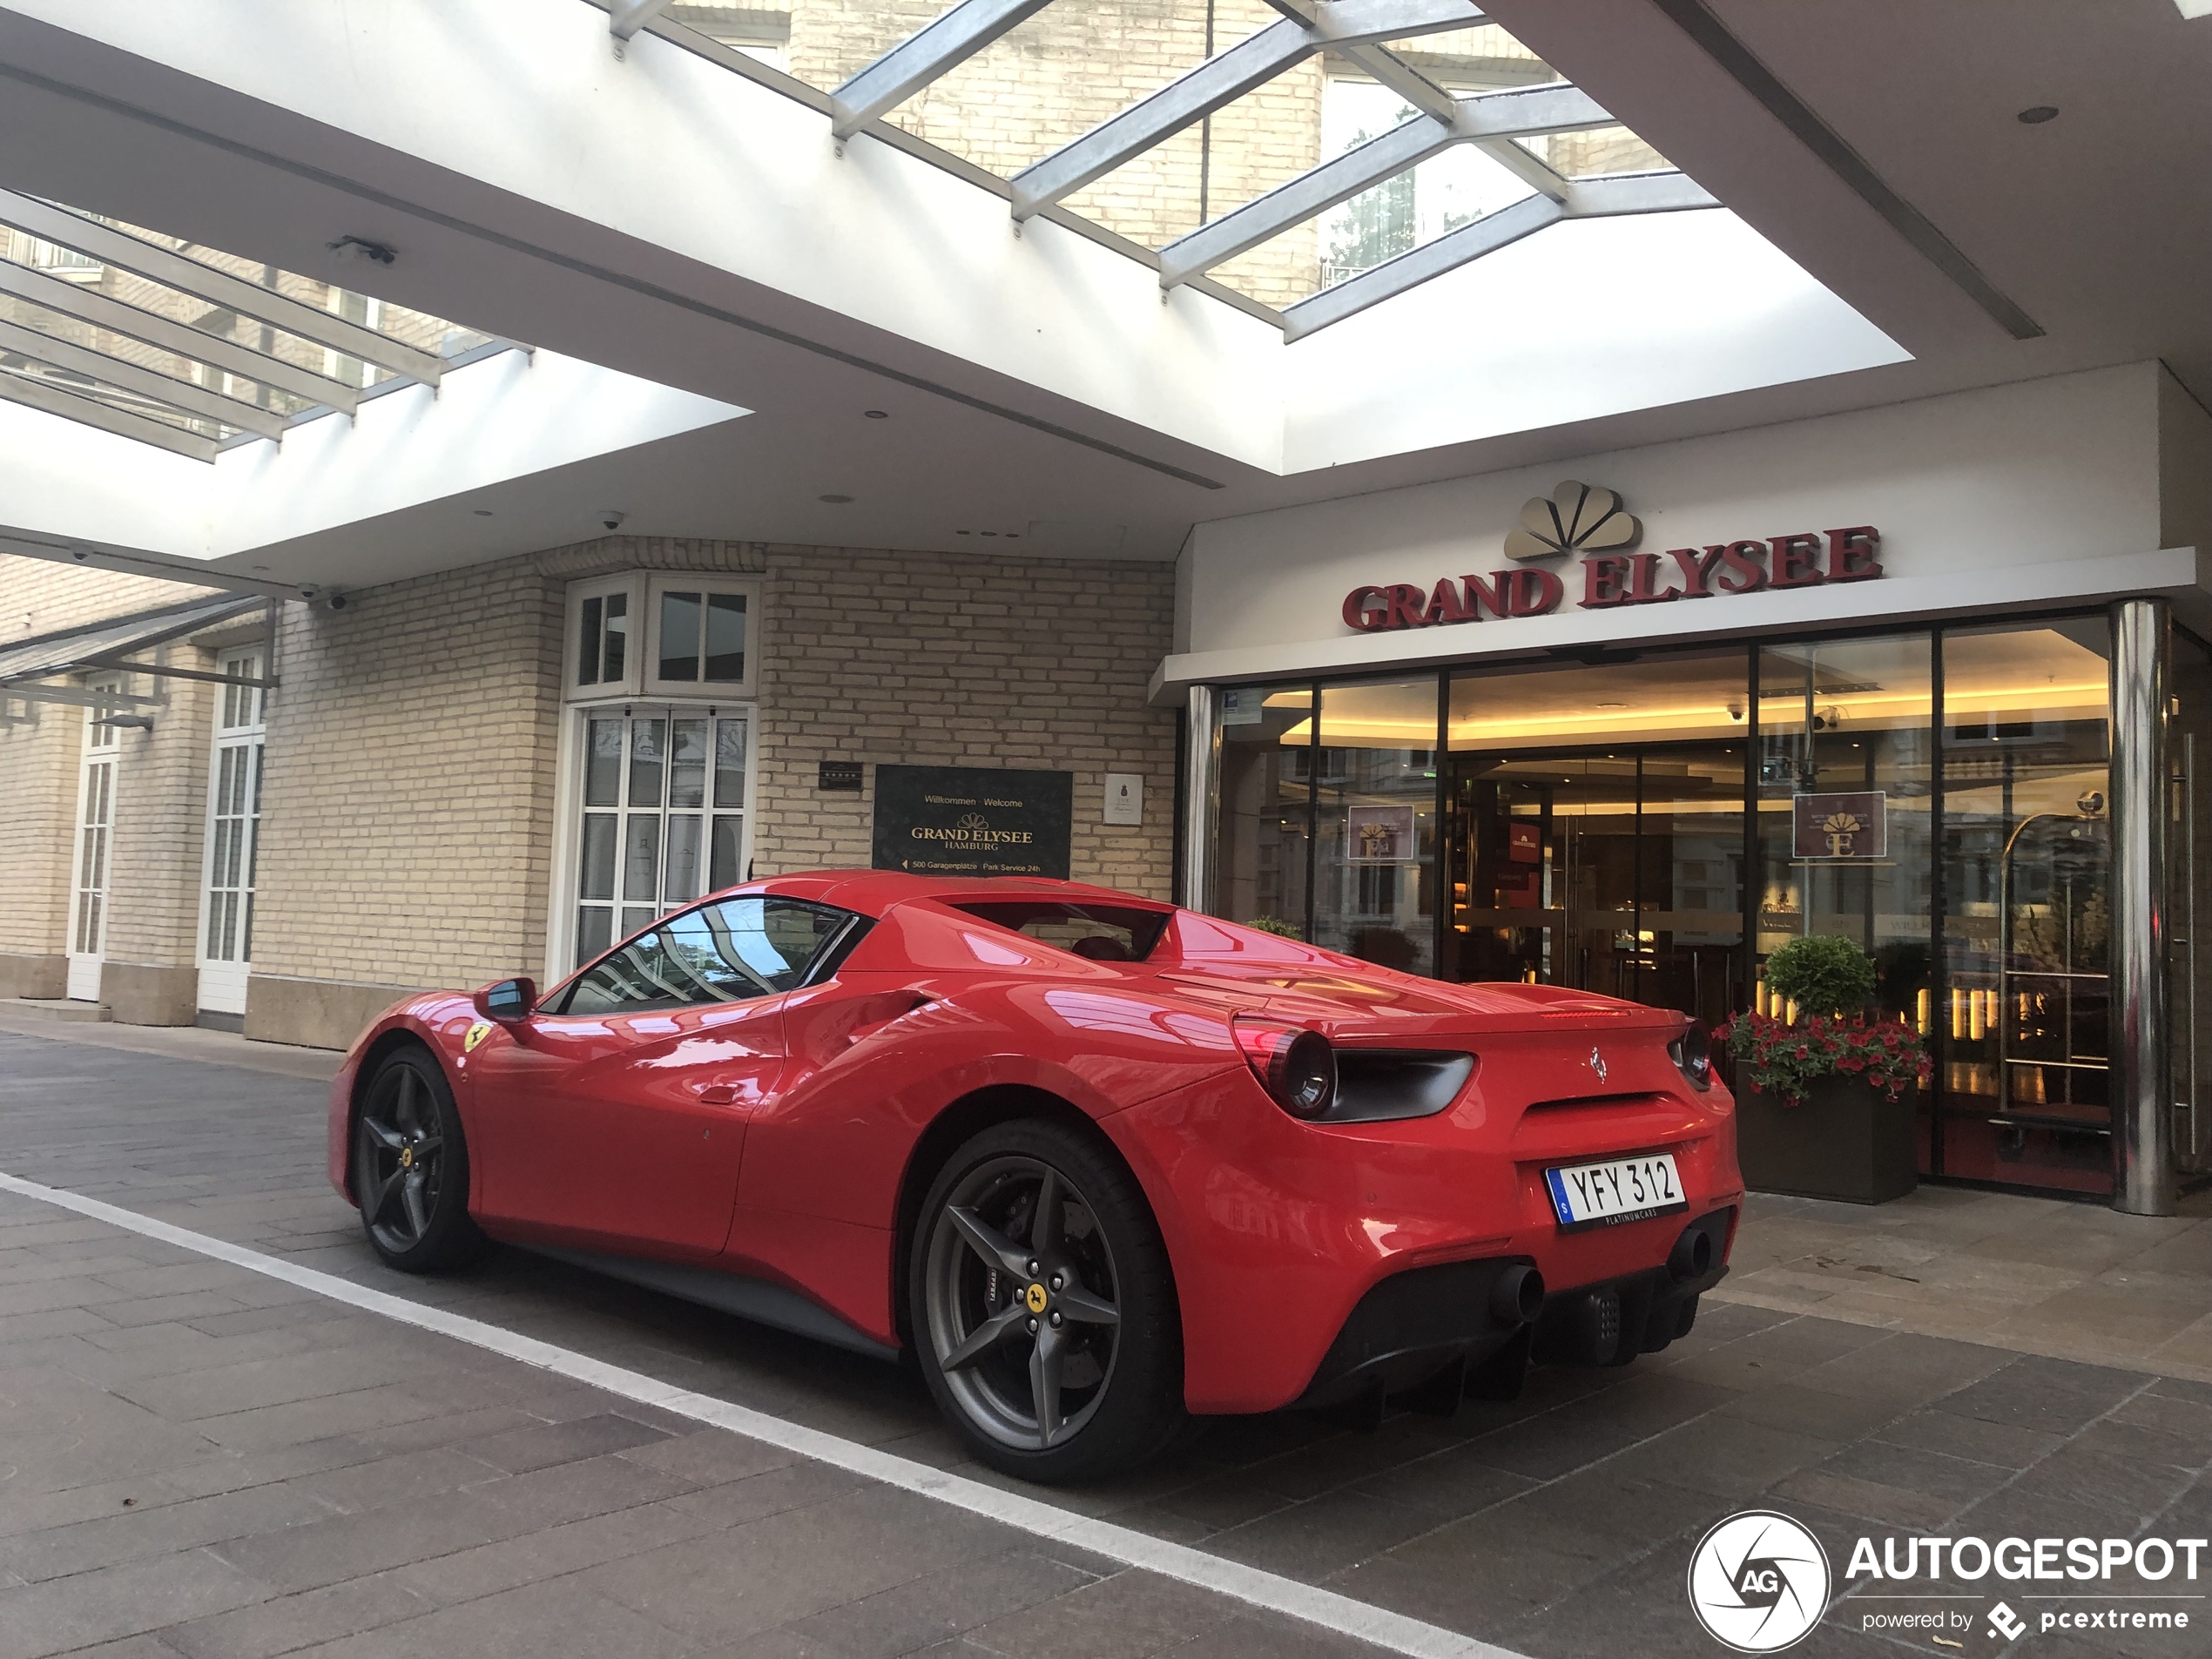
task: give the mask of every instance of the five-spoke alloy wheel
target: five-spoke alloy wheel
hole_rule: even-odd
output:
[[[914,1244],[910,1286],[911,1323],[926,1379],[939,1404],[983,1461],[1035,1480],[1068,1480],[1137,1461],[1157,1451],[1181,1422],[1180,1331],[1164,1247],[1139,1189],[1116,1159],[1082,1134],[1054,1123],[1013,1122],[983,1132],[954,1155],[932,1187]]]
[[[436,1062],[421,1049],[395,1049],[381,1061],[363,1093],[355,1123],[352,1173],[354,1194],[368,1238],[384,1263],[404,1271],[424,1273],[461,1264],[482,1242],[467,1212],[468,1167],[462,1128],[448,1088]]]

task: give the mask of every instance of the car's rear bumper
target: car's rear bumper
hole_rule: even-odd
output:
[[[1147,1190],[1170,1250],[1183,1314],[1186,1406],[1195,1413],[1253,1413],[1406,1388],[1463,1358],[1476,1366],[1520,1334],[1488,1312],[1485,1285],[1509,1263],[1533,1263],[1554,1295],[1615,1285],[1640,1343],[1696,1294],[1665,1267],[1680,1235],[1700,1225],[1718,1229],[1722,1266],[1742,1188],[1734,1155],[1732,1103],[1717,1089],[1703,1098],[1654,1090],[1610,1122],[1576,1110],[1535,1115],[1526,1127],[1514,1106],[1474,1093],[1446,1115],[1417,1121],[1315,1126],[1289,1118],[1241,1071],[1157,1098],[1102,1121]],[[1542,1170],[1560,1163],[1658,1150],[1675,1155],[1688,1207],[1615,1225],[1563,1231],[1551,1209]]]

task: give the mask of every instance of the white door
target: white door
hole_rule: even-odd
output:
[[[197,1006],[204,1011],[243,1015],[251,962],[259,818],[264,749],[264,693],[259,687],[225,685],[218,713],[211,765],[202,926]],[[241,678],[261,678],[262,656],[259,651],[232,654],[221,659],[221,672]]]
[[[108,916],[108,893],[111,879],[111,848],[117,754],[117,729],[99,723],[115,710],[112,706],[87,709],[75,854],[66,990],[69,999],[98,1001]],[[89,691],[118,689],[112,678],[91,683]]]

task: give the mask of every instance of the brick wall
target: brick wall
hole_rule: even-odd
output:
[[[768,551],[755,857],[759,873],[870,862],[873,772],[862,796],[820,793],[814,786],[821,759],[1070,771],[1074,775],[1073,876],[1164,899],[1170,893],[1175,735],[1173,711],[1146,706],[1146,680],[1170,645],[1174,567],[1153,563],[1098,563],[771,547]],[[1104,826],[1101,819],[1106,771],[1139,772],[1145,779],[1143,826]]]
[[[112,838],[111,957],[167,964],[189,963],[196,921],[199,826],[209,738],[207,687],[186,681],[140,679],[131,689],[166,699],[152,708],[154,731],[119,732],[115,826]],[[36,956],[66,953],[74,833],[86,711],[71,705],[0,698],[0,775],[8,799],[0,826],[0,953]],[[146,577],[0,555],[0,646],[115,617],[211,596],[207,590]],[[179,666],[212,668],[208,655],[181,641],[156,653]]]
[[[818,793],[815,766],[821,759],[1070,770],[1076,776],[1075,875],[1166,897],[1172,833],[1174,718],[1144,705],[1146,678],[1169,645],[1173,567],[1153,563],[1084,563],[616,537],[354,593],[342,612],[287,606],[279,649],[284,685],[270,704],[254,972],[259,976],[404,986],[474,983],[541,965],[555,837],[566,583],[620,570],[707,570],[757,575],[763,583],[753,856],[758,874],[869,861],[871,795]],[[1130,829],[1100,823],[1107,770],[1138,772],[1146,780],[1145,823]]]

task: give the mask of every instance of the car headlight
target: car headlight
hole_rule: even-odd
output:
[[[1710,1090],[1714,1080],[1710,1029],[1703,1021],[1692,1020],[1669,1045],[1669,1055],[1686,1079],[1699,1091]]]
[[[1289,1115],[1308,1122],[1325,1116],[1334,1103],[1337,1087],[1336,1057],[1331,1044],[1320,1034],[1307,1028],[1240,1016],[1232,1022],[1238,1045],[1253,1073],[1270,1096]]]

